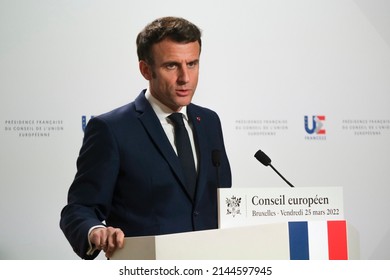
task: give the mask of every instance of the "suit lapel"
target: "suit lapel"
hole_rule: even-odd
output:
[[[184,175],[178,158],[161,125],[159,120],[150,104],[145,97],[143,92],[135,99],[135,107],[139,115],[139,119],[151,139],[155,145],[167,162],[171,167],[174,173],[181,185],[185,190],[190,199],[190,196],[186,189],[185,184]]]
[[[198,173],[196,193],[196,201],[200,199],[204,191],[205,186],[207,186],[207,179],[206,181],[207,176],[208,164],[209,164],[207,160],[210,157],[206,155],[208,150],[209,150],[207,141],[205,137],[205,133],[203,128],[202,115],[200,111],[195,108],[191,103],[187,108],[187,113],[190,120],[192,124],[195,143],[197,152],[198,164]]]

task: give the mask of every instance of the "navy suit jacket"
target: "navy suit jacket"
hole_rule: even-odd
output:
[[[106,225],[121,228],[126,236],[139,236],[156,235],[199,230],[213,229],[218,227],[217,215],[217,186],[219,181],[221,187],[231,187],[231,171],[225,149],[220,121],[216,113],[208,109],[193,104],[187,105],[187,114],[192,125],[198,155],[198,174],[196,196],[192,200],[185,188],[183,175],[178,158],[165,133],[156,114],[142,91],[134,102],[97,117],[91,118],[86,128],[83,142],[77,162],[77,172],[68,194],[68,203],[61,212],[60,226],[74,250],[82,259],[94,259],[99,252],[95,252],[92,256],[85,255],[89,247],[87,236],[90,228],[105,221]],[[221,155],[221,164],[218,172],[212,161],[212,150],[219,150]]]

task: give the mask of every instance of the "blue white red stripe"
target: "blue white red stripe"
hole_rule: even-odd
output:
[[[317,259],[342,260],[348,259],[347,236],[346,221],[342,220],[343,221],[312,221],[292,222],[288,222],[290,258],[292,260],[313,260]]]

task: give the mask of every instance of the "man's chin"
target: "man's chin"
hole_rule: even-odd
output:
[[[189,105],[190,104],[192,100],[192,96],[185,96],[183,97],[179,97],[175,100],[177,101],[176,104],[182,107],[185,106]]]

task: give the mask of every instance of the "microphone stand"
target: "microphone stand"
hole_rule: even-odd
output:
[[[295,187],[286,179],[274,168],[272,164],[269,164],[270,167],[284,180],[290,187]]]

